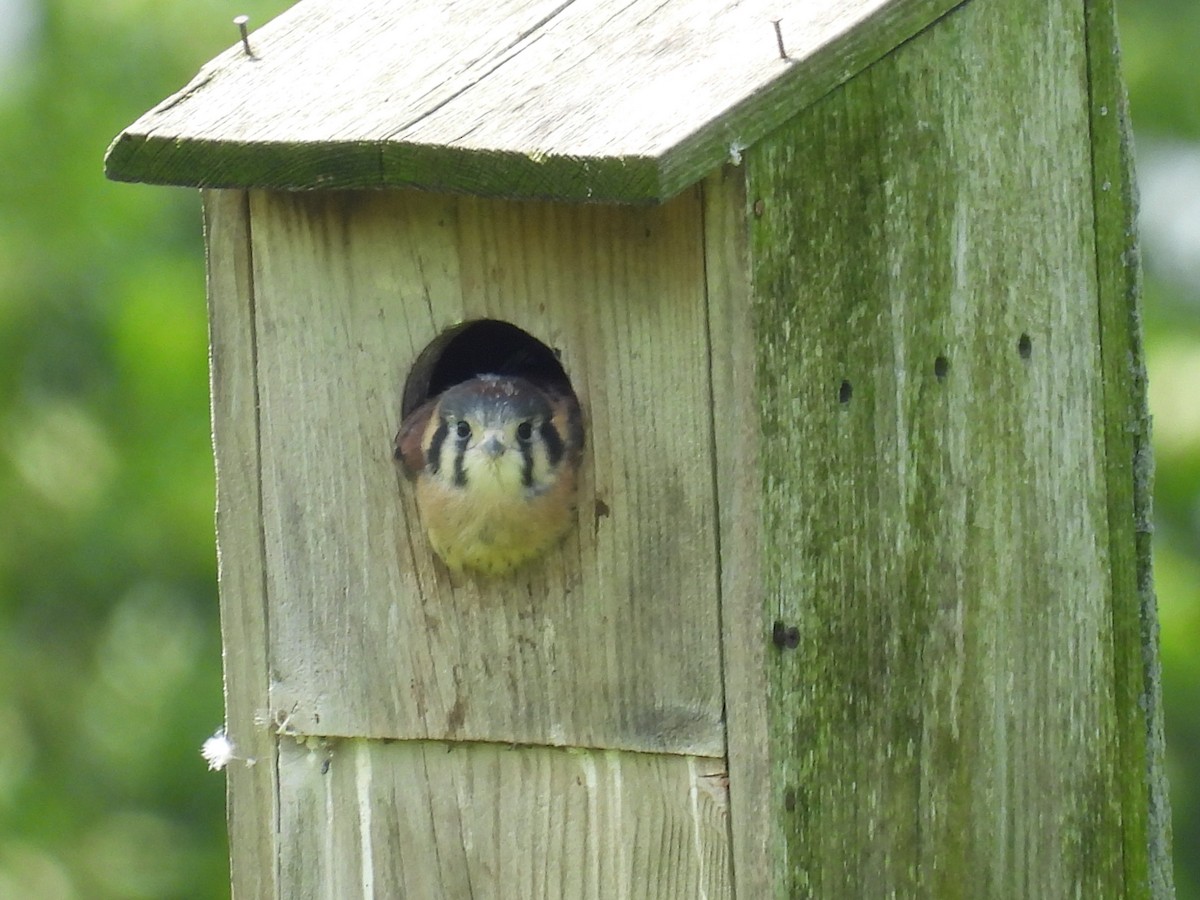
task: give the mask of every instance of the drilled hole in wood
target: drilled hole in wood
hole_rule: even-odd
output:
[[[1018,343],[1018,352],[1021,358],[1027,360],[1031,358],[1032,350],[1032,342],[1030,336],[1026,333],[1022,333],[1019,338]]]
[[[950,367],[949,360],[944,355],[940,355],[935,359],[934,368],[934,372],[938,381],[943,381],[948,374]]]
[[[447,388],[481,374],[517,375],[538,381],[559,383],[569,387],[569,380],[560,362],[556,351],[519,327],[501,320],[481,319],[459,325],[438,336],[422,351],[408,376],[403,395],[402,412],[405,416],[428,398],[438,395]]]
[[[853,390],[851,383],[847,380],[843,380],[840,386],[838,397],[840,403],[844,405],[848,404],[850,401],[852,396]]]

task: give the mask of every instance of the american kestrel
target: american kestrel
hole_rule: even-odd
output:
[[[538,557],[557,545],[575,520],[576,477],[585,436],[579,404],[568,387],[542,385],[521,377],[483,374],[448,388],[406,416],[395,439],[395,455],[415,481],[419,513],[434,550],[451,570],[502,575]]]

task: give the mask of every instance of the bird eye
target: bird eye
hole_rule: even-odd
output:
[[[522,441],[527,441],[531,439],[533,431],[531,423],[527,422],[521,422],[517,428],[517,438]]]
[[[461,440],[469,437],[471,433],[471,428],[468,422],[460,420],[457,424],[455,430],[456,434]]]

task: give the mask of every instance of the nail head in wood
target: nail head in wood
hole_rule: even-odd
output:
[[[249,17],[245,14],[234,17],[233,22],[238,28],[245,54],[249,56],[254,55],[251,49],[248,38],[248,25]]]
[[[773,626],[772,637],[773,643],[780,649],[795,649],[799,644],[800,637],[798,626],[786,626],[782,621],[776,621]]]
[[[780,59],[785,60],[789,59],[784,43],[781,27],[781,19],[774,19],[772,22],[774,28]]]

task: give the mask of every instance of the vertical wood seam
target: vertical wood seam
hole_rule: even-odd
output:
[[[708,220],[708,183],[702,180],[697,188],[699,195],[699,238],[701,242],[701,256],[705,311],[703,325],[706,355],[708,362],[705,371],[707,382],[706,389],[710,400],[709,429],[709,449],[711,494],[714,506],[713,525],[714,546],[713,551],[715,586],[717,597],[717,658],[720,674],[722,732],[726,770],[728,775],[729,745],[726,678],[725,627],[725,597],[722,560],[723,537],[720,510],[720,491],[717,438],[717,399],[714,381],[714,362],[712,332],[713,300],[710,279],[710,261],[706,252]],[[737,863],[733,849],[733,815],[726,815],[725,829],[729,850],[728,858],[731,898],[737,897]]]
[[[255,769],[230,771],[227,792],[232,891],[235,899],[279,897],[278,825],[280,821],[279,737],[270,730],[269,693],[270,675],[264,569],[265,538],[262,523],[261,440],[258,408],[253,289],[254,281],[249,194],[245,191],[206,191],[203,196],[208,257],[209,338],[213,444],[217,478],[217,526],[226,726],[246,767],[258,758]]]
[[[246,227],[245,233],[248,270],[247,286],[250,328],[251,368],[253,383],[256,464],[255,495],[257,507],[259,553],[263,563],[260,572],[263,631],[262,656],[265,662],[264,671],[266,683],[262,685],[262,696],[266,697],[270,706],[271,689],[270,632],[271,627],[269,581],[267,571],[267,554],[265,528],[262,512],[264,508],[262,467],[263,463],[261,408],[258,351],[258,316],[253,232],[254,226],[250,205],[250,191],[245,191],[242,198]],[[282,828],[282,804],[280,780],[278,776],[280,763],[279,750],[279,734],[273,736],[274,764],[274,834],[277,840]],[[282,900],[282,854],[275,852],[275,900]],[[273,710],[268,709],[268,720],[273,720]]]
[[[245,232],[247,268],[247,298],[250,328],[251,372],[253,382],[254,436],[256,470],[254,486],[257,510],[259,554],[263,564],[260,569],[260,600],[262,605],[263,643],[261,650],[266,681],[261,687],[262,695],[268,702],[266,717],[269,724],[275,721],[275,712],[271,707],[270,612],[271,608],[267,567],[267,552],[263,513],[264,506],[262,468],[263,462],[261,408],[258,350],[258,318],[254,242],[254,225],[251,210],[250,191],[244,191],[241,200],[246,227]],[[280,767],[280,747],[279,734],[274,734],[272,740],[274,759],[274,804],[273,839],[276,843],[282,827],[282,803],[280,779],[278,775]],[[275,868],[274,887],[276,900],[282,900],[282,854],[276,851],[273,862]]]
[[[753,287],[751,283],[747,189],[748,170],[745,164],[713,172],[704,184],[705,282],[709,314],[710,388],[713,393],[713,456],[720,528],[720,632],[726,745],[731,894],[756,900],[775,894],[771,851],[771,793],[768,780],[770,745],[767,709],[769,688],[765,647],[765,602],[762,583],[760,491],[764,482],[760,468],[761,427],[755,378],[758,366],[752,320]],[[720,409],[730,418],[722,424],[716,417]]]

